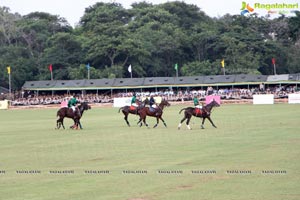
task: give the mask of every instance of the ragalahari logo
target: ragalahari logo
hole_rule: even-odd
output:
[[[255,2],[253,7],[252,7],[247,3],[244,1],[242,2],[241,15],[245,15],[249,13],[254,11],[254,8],[257,12],[259,10],[263,10],[267,11],[267,14],[280,14],[287,15],[285,14],[295,13],[299,11],[299,3],[266,3],[268,4],[259,3]]]
[[[246,14],[254,11],[254,8],[250,7],[249,4],[245,3],[247,2],[242,2],[241,15],[245,15]]]

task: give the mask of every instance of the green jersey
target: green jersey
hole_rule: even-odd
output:
[[[198,98],[194,97],[196,98],[193,99],[194,105],[195,106],[199,105],[199,101]]]
[[[77,101],[78,102],[76,98],[72,97],[74,98],[71,98],[68,102],[68,107],[76,106]]]
[[[131,104],[136,103],[136,96],[133,96],[131,100]]]

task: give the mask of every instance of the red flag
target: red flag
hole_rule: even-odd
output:
[[[49,67],[48,67],[50,72],[52,72],[52,64],[50,64]]]
[[[274,66],[276,62],[275,58],[272,58],[272,63]]]

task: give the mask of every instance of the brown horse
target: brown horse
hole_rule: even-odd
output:
[[[170,106],[170,104],[167,100],[163,99],[160,104],[159,104],[157,108],[153,108],[145,107],[139,110],[140,119],[138,123],[139,124],[140,122],[140,126],[142,125],[142,121],[148,128],[148,124],[146,122],[146,116],[148,116],[155,117],[157,121],[153,128],[157,127],[157,126],[159,122],[159,118],[163,123],[166,128],[167,126],[165,122],[162,117],[164,107],[166,106]]]
[[[79,125],[81,130],[82,128],[80,121],[81,118],[85,110],[91,109],[91,107],[87,102],[83,102],[76,108],[75,112],[70,108],[68,108],[64,107],[59,109],[57,113],[57,117],[59,117],[57,120],[57,127],[55,128],[59,129],[62,125],[63,129],[65,129],[64,124],[63,122],[65,117],[70,118],[74,120],[74,125],[70,127],[78,129],[78,125]]]
[[[217,128],[213,122],[210,117],[211,112],[213,107],[218,107],[220,106],[214,99],[212,102],[204,106],[202,110],[199,111],[195,109],[197,108],[191,107],[184,108],[181,110],[180,110],[179,114],[184,110],[184,116],[182,120],[180,122],[178,126],[178,128],[179,130],[183,122],[187,119],[186,124],[189,130],[190,129],[191,129],[189,125],[190,120],[192,116],[199,117],[199,118],[203,118],[201,126],[202,129],[204,129],[204,123],[206,118],[210,121],[213,127]]]
[[[138,105],[137,107],[133,106],[125,106],[120,108],[118,112],[120,113],[121,109],[124,115],[124,119],[129,127],[130,127],[130,124],[128,120],[128,115],[131,114],[135,115],[139,115],[139,110],[144,107],[149,104],[149,101],[147,97],[143,102],[137,100],[136,103]]]

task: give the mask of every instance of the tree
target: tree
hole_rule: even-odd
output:
[[[217,75],[219,70],[219,66],[214,65],[208,60],[206,60],[201,62],[197,61],[191,62],[186,64],[182,67],[181,71],[184,76],[191,76],[208,75]]]
[[[86,12],[81,21],[82,30],[82,34],[88,38],[84,44],[84,48],[87,49],[87,53],[86,60],[93,60],[93,65],[98,66],[103,69],[106,65],[113,68],[114,65],[125,66],[128,60],[131,51],[134,45],[134,41],[129,37],[127,25],[130,19],[130,16],[127,10],[123,8],[120,4],[114,3],[98,3],[93,6],[87,9]],[[115,75],[119,74],[116,69]]]

